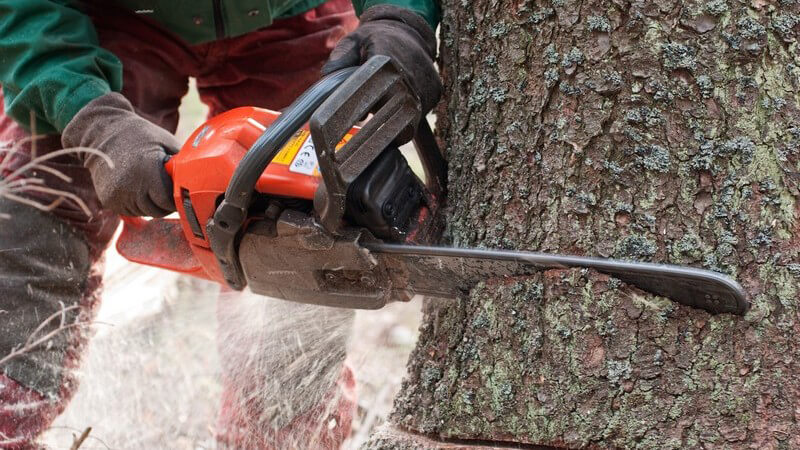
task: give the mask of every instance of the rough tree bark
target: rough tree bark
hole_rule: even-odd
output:
[[[720,271],[741,281],[753,302],[747,316],[710,315],[643,292],[600,274],[584,270],[555,270],[525,279],[485,281],[462,302],[430,302],[404,385],[391,418],[394,427],[376,433],[367,448],[414,448],[405,431],[432,438],[515,442],[570,448],[800,448],[800,356],[798,199],[800,195],[800,3],[796,0],[534,0],[445,0],[440,52],[447,97],[439,112],[439,130],[450,159],[449,240],[456,245],[561,252],[690,265]]]

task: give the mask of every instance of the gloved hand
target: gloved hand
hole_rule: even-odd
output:
[[[163,166],[169,154],[177,153],[179,144],[172,134],[136,114],[130,102],[119,93],[110,93],[93,100],[83,107],[67,125],[62,134],[62,143],[65,148],[76,147],[86,147],[98,150],[109,157],[115,167],[110,167],[102,156],[86,152],[83,162],[84,166],[89,169],[95,189],[100,201],[105,208],[124,215],[162,217],[175,210],[172,181],[165,171]]]
[[[434,31],[420,15],[410,10],[392,5],[377,5],[367,9],[360,17],[360,25],[340,41],[333,50],[328,61],[322,68],[323,75],[348,67],[360,65],[371,57],[377,55],[389,56],[401,70],[410,86],[421,102],[423,115],[430,111],[438,102],[442,92],[442,84],[434,66],[434,60],[436,52],[436,40]]]

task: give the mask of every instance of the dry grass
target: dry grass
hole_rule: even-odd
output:
[[[78,309],[79,305],[73,305],[66,307],[62,302],[60,310],[55,312],[44,320],[39,325],[29,336],[24,343],[15,348],[8,354],[0,358],[0,366],[10,361],[15,358],[32,351],[48,343],[52,339],[57,335],[71,328],[85,327],[91,324],[86,323],[76,322],[67,323],[67,313]],[[45,333],[43,331],[58,319],[58,326],[50,331]]]
[[[46,185],[43,178],[30,175],[39,172],[48,173],[68,183],[72,182],[71,178],[62,172],[45,164],[46,162],[65,155],[72,155],[90,153],[102,157],[113,168],[113,163],[106,155],[94,149],[88,148],[72,148],[59,150],[42,155],[38,155],[36,149],[36,142],[42,137],[34,136],[0,148],[0,173],[6,172],[11,161],[15,155],[23,154],[21,150],[23,146],[30,144],[32,148],[30,161],[13,170],[5,176],[0,178],[0,196],[16,202],[28,205],[43,211],[51,211],[57,207],[65,201],[71,201],[83,211],[87,216],[91,216],[91,212],[84,201],[73,193],[52,188]],[[53,196],[54,200],[48,203],[44,203],[26,196],[26,194],[45,194]],[[0,213],[0,219],[9,219],[8,214]]]

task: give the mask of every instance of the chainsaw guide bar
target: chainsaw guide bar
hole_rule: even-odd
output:
[[[292,211],[285,211],[274,225],[261,222],[244,234],[238,251],[251,290],[256,293],[298,302],[359,309],[377,309],[392,301],[407,301],[417,294],[456,299],[477,283],[490,278],[531,275],[544,270],[570,268],[589,268],[608,275],[648,292],[712,313],[744,314],[749,306],[744,292],[740,285],[728,277],[711,271],[687,267],[596,258],[517,251],[471,249],[382,243],[374,239],[367,230],[352,230],[334,240],[309,217]],[[268,247],[272,250],[268,253],[263,250]]]
[[[451,286],[465,288],[490,277],[528,275],[543,270],[569,268],[588,268],[606,274],[651,293],[671,299],[685,305],[716,313],[744,314],[748,307],[746,295],[740,285],[728,277],[711,271],[681,266],[622,261],[618,260],[528,252],[436,247],[426,247],[389,244],[371,244],[366,246],[371,252],[389,255],[403,260],[408,269],[410,289],[417,293],[434,296],[452,292]]]

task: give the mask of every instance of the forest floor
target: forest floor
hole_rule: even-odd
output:
[[[80,449],[206,449],[215,447],[213,434],[220,391],[220,370],[215,340],[218,287],[210,283],[128,263],[112,249],[107,254],[104,298],[96,322],[97,334],[92,340],[81,371],[81,385],[70,405],[43,437],[43,443],[55,449],[69,449],[75,437],[89,427],[93,428]],[[421,305],[418,300],[407,304],[393,304],[377,311],[358,311],[348,354],[348,362],[355,371],[358,383],[359,406],[352,433],[344,448],[356,448],[367,439],[371,430],[382,423],[388,414],[405,372],[406,360],[416,341]],[[193,88],[182,105],[178,138],[184,140],[204,118],[205,112]]]

